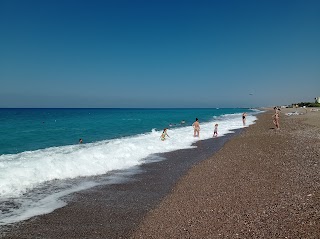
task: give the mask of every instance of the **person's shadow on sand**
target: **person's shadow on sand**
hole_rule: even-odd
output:
[[[272,130],[270,129],[276,129],[274,127],[272,127],[268,129]]]

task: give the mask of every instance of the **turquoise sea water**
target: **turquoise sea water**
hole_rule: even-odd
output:
[[[67,204],[63,198],[75,192],[99,185],[117,183],[126,178],[127,173],[132,174],[143,164],[166,159],[159,155],[177,150],[193,148],[196,141],[213,138],[214,124],[219,123],[218,132],[220,138],[237,130],[255,123],[257,111],[237,108],[233,109],[228,109],[0,109],[0,235],[2,225],[13,223],[41,214],[49,213]],[[192,125],[196,117],[200,120],[200,137],[194,137]],[[159,139],[163,129],[168,127],[170,137],[163,141]],[[248,112],[247,121],[244,126],[241,115],[244,111]],[[81,137],[84,143],[78,144]]]
[[[197,116],[201,122],[212,121],[213,117],[228,114],[241,113],[249,109],[231,108],[222,108],[220,109],[0,109],[0,154],[14,154],[27,151],[59,146],[77,144],[81,137],[85,143],[96,142],[102,140],[119,138],[149,132],[153,129],[160,130],[166,127],[178,127],[192,124]],[[180,124],[183,119],[186,124]]]

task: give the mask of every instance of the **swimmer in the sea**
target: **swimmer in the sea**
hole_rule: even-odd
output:
[[[160,138],[163,142],[166,138],[167,135],[169,138],[170,138],[168,134],[167,133],[167,129],[169,128],[165,128],[163,131],[163,132],[160,137]]]

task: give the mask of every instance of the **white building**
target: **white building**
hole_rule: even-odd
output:
[[[316,97],[315,100],[316,103],[320,103],[320,97]]]

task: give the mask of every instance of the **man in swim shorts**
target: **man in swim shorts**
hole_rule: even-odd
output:
[[[196,118],[196,120],[192,125],[194,129],[194,137],[199,137],[200,127],[200,125],[198,121],[198,118]]]

